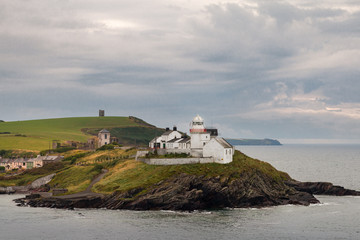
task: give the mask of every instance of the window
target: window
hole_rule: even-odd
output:
[[[105,139],[107,139],[107,134],[105,134]]]

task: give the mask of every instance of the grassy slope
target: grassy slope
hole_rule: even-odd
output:
[[[29,170],[26,171],[19,175],[5,178],[4,175],[6,174],[1,174],[0,177],[0,187],[16,186],[27,185],[37,179],[51,174],[54,173],[60,172],[70,167],[69,166],[69,165],[65,163],[59,162],[58,163],[48,164],[41,168],[36,168]]]
[[[68,188],[69,194],[85,190],[95,176],[100,173],[101,169],[99,165],[109,170],[109,172],[101,181],[94,185],[93,191],[109,194],[115,191],[127,191],[136,188],[147,188],[161,181],[176,175],[183,173],[213,177],[217,176],[222,177],[238,178],[243,171],[249,172],[260,171],[270,176],[277,181],[290,178],[286,173],[278,171],[269,164],[246,156],[240,152],[236,151],[233,162],[229,164],[218,164],[214,163],[208,164],[194,164],[184,165],[162,166],[149,165],[127,158],[122,158],[134,154],[136,150],[109,150],[90,153],[83,157],[78,159],[75,163],[87,163],[83,166],[70,165],[70,161],[65,161],[62,167],[59,167],[52,171],[50,170],[33,169],[23,175],[11,180],[2,180],[0,175],[0,186],[4,186],[19,185],[30,182],[38,178],[56,171],[58,175],[48,184],[53,187]],[[107,159],[104,161],[93,162],[96,160]],[[71,154],[78,154],[80,151],[75,151]]]
[[[157,128],[152,128],[140,127],[136,128],[132,127],[126,127],[122,128],[114,128],[110,130],[111,134],[111,136],[115,136],[119,138],[120,142],[124,144],[137,144],[148,145],[149,141],[155,137],[155,136],[159,136],[163,134],[165,130]]]
[[[172,176],[184,173],[198,175],[202,175],[210,177],[225,177],[238,178],[242,172],[260,171],[270,176],[275,180],[280,181],[291,178],[286,173],[278,171],[269,164],[246,156],[240,152],[236,151],[233,162],[229,164],[215,164],[217,163],[205,164],[177,165],[169,166],[159,166],[149,165],[132,160],[124,160],[110,170],[108,174],[99,182],[94,186],[93,190],[104,193],[110,193],[114,191],[126,191],[135,188],[146,188],[152,185],[168,178]]]
[[[67,140],[82,141],[86,141],[89,136],[83,133],[80,129],[87,128],[108,128],[119,127],[140,126],[140,125],[127,117],[78,117],[76,118],[64,118],[54,119],[32,120],[27,121],[5,122],[0,123],[0,132],[9,132],[12,134],[0,134],[0,149],[18,149],[39,150],[43,150],[49,148],[49,142],[56,139],[62,141]],[[13,135],[18,134],[26,135],[26,137],[19,136],[19,138]]]

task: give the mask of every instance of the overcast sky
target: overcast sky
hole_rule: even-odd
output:
[[[45,0],[0,0],[0,119],[7,121],[76,116],[97,116],[99,109],[105,109],[106,116],[136,116],[159,127],[177,125],[180,130],[187,131],[192,118],[198,113],[203,117],[207,126],[216,126],[223,137],[252,138],[302,139],[328,139],[333,142],[339,139],[360,139],[360,2],[356,0],[298,0],[278,1],[162,0]]]

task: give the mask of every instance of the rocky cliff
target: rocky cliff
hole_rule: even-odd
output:
[[[263,207],[290,204],[308,205],[319,202],[312,194],[343,195],[360,195],[360,192],[346,189],[339,186],[335,186],[330,183],[318,182],[300,182],[293,179],[283,172],[278,171],[269,164],[255,159],[250,158],[237,151],[234,156],[234,161],[229,164],[217,164],[213,163],[169,166],[153,166],[132,160],[127,160],[120,163],[106,173],[104,179],[99,181],[92,189],[100,190],[113,189],[111,193],[105,194],[93,193],[89,191],[66,196],[52,197],[42,197],[38,195],[31,195],[15,201],[21,206],[65,208],[97,208],[143,210],[183,210],[190,211],[194,210],[253,207]]]
[[[44,207],[73,209],[74,208],[97,208],[118,209],[141,210],[184,210],[189,211],[207,209],[235,208],[252,207],[263,207],[290,204],[307,205],[320,202],[311,194],[321,194],[342,196],[345,195],[351,195],[360,196],[360,192],[332,185],[331,183],[317,182],[307,182],[305,183],[296,181],[278,182],[264,175],[260,171],[250,175],[245,172],[240,178],[234,179],[217,177],[209,178],[202,176],[183,174],[158,183],[152,187],[151,191],[142,194],[144,189],[140,188],[125,192],[115,192],[110,195],[94,195],[90,194],[74,197],[53,197],[43,198],[38,194],[34,194],[15,201],[21,206]]]

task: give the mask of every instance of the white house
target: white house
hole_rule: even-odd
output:
[[[98,134],[98,147],[100,147],[107,144],[110,144],[110,132],[108,130],[105,129],[101,130]]]
[[[180,132],[178,132],[176,127],[174,127],[173,130],[169,130],[167,131],[161,135],[162,141],[167,142],[171,140],[177,138],[175,139],[180,139],[182,135]]]
[[[163,147],[162,142],[162,138],[163,137],[160,136],[156,137],[149,142],[149,147],[153,149],[157,149],[161,148],[162,145]]]
[[[156,137],[149,142],[149,147],[153,149],[161,149],[161,153],[191,153],[189,154],[194,157],[205,158],[213,157],[214,162],[223,163],[227,163],[231,162],[233,158],[234,150],[233,146],[224,139],[217,136],[217,129],[209,128],[211,129],[206,129],[204,125],[204,121],[198,114],[190,124],[190,137],[183,137],[181,133],[177,131],[176,126],[172,131],[168,129],[165,133],[158,137]]]
[[[167,128],[165,133],[158,137],[156,137],[149,142],[149,147],[155,149],[165,149],[167,148],[167,144],[168,142],[173,140],[174,139],[181,139],[182,135],[180,132],[178,132],[176,127],[173,127],[173,130],[171,130],[168,128]]]

